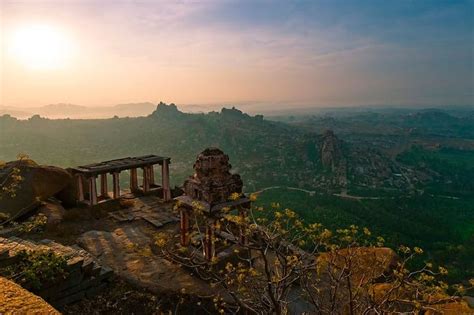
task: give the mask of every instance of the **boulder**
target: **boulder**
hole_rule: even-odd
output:
[[[59,167],[39,165],[30,159],[8,162],[0,168],[0,183],[7,185],[12,182],[11,175],[12,170],[17,169],[22,179],[17,188],[14,196],[0,192],[3,196],[0,200],[0,212],[6,213],[11,218],[17,218],[26,214],[37,208],[40,203],[57,194],[70,184],[72,177],[67,171]]]
[[[26,290],[15,283],[0,276],[0,314],[60,314],[59,312],[41,298]]]
[[[77,194],[78,196],[77,188],[75,183],[74,178],[71,177],[71,179],[66,187],[58,193],[55,197],[62,202],[62,203],[66,208],[73,207],[77,206]],[[84,191],[88,191],[88,181],[84,177],[83,182],[83,187]],[[71,169],[67,167],[66,171],[68,171],[71,175]]]
[[[474,309],[469,307],[469,305],[464,301],[453,301],[455,302],[450,302],[442,304],[433,305],[429,307],[424,314],[427,315],[474,315]]]
[[[320,254],[316,260],[317,267],[320,273],[331,272],[333,273],[339,271],[350,264],[352,273],[351,274],[351,280],[355,283],[362,283],[379,282],[377,281],[383,282],[385,276],[389,275],[397,263],[398,257],[392,249],[384,247],[383,248],[371,247],[353,247]]]
[[[61,204],[54,202],[48,201],[50,202],[45,202],[40,205],[38,209],[38,213],[40,213],[46,216],[47,220],[47,225],[50,226],[55,226],[62,222],[65,211]]]

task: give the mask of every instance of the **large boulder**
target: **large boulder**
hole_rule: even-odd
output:
[[[426,310],[425,315],[474,315],[474,309],[470,307],[467,302],[463,301],[454,301],[445,303],[432,305]]]
[[[0,314],[60,314],[59,312],[41,298],[26,290],[17,284],[0,276]]]
[[[351,273],[350,277],[353,283],[360,283],[362,284],[374,282],[384,282],[384,277],[390,274],[397,263],[398,257],[392,249],[384,247],[380,248],[374,247],[355,247],[353,248],[347,248],[330,252],[323,253],[317,257],[316,261],[317,267],[320,273],[337,273],[341,270],[347,268],[351,268]]]
[[[38,213],[40,213],[46,216],[47,220],[46,224],[51,227],[56,226],[60,223],[62,222],[65,212],[65,210],[62,205],[56,202],[43,202],[38,208]]]
[[[24,215],[37,208],[40,203],[54,196],[60,192],[71,183],[72,179],[71,175],[65,170],[59,167],[39,165],[33,161],[28,159],[14,161],[4,164],[0,169],[0,183],[6,187],[13,181],[11,176],[14,169],[18,170],[18,175],[22,177],[19,185],[16,189],[14,195],[0,191],[1,196],[0,201],[0,212],[6,213],[11,218],[16,218]]]

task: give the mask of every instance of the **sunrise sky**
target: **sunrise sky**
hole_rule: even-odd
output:
[[[404,105],[473,105],[473,40],[473,1],[252,1],[74,1],[16,1],[0,0],[1,23],[0,106],[39,106],[54,103],[68,103],[84,105],[108,105],[131,102],[161,101],[182,104],[220,104],[259,103],[269,108],[379,104]]]

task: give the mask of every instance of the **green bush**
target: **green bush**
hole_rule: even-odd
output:
[[[22,250],[17,255],[19,261],[13,265],[11,265],[0,270],[0,273],[25,287],[35,290],[41,289],[45,284],[54,282],[65,279],[69,273],[66,271],[67,263],[67,259],[62,256],[56,254],[52,251],[30,251]]]

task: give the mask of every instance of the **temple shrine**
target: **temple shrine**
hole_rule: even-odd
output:
[[[153,155],[145,155],[147,156],[129,157],[80,166],[70,169],[76,181],[77,201],[92,206],[104,201],[120,198],[122,192],[120,186],[120,178],[119,176],[122,171],[129,171],[130,177],[130,193],[148,193],[152,191],[156,191],[161,194],[163,199],[167,201],[171,199],[170,183],[169,178],[169,168],[170,158]],[[162,181],[161,186],[155,183],[155,177],[154,166],[158,164],[161,168]],[[112,196],[109,196],[107,175],[112,175]],[[141,187],[138,181],[138,169],[142,169],[143,179]],[[97,193],[97,179],[100,178],[100,194]]]
[[[200,205],[206,218],[203,253],[205,258],[210,260],[216,255],[215,248],[215,228],[216,222],[222,217],[222,209],[226,208],[230,210],[237,209],[241,216],[246,216],[247,210],[251,204],[250,200],[242,194],[243,183],[239,175],[230,173],[231,166],[228,155],[224,154],[219,148],[208,148],[199,154],[194,165],[194,169],[195,173],[186,180],[183,186],[184,191],[184,195],[175,198],[178,202],[180,217],[180,240],[182,246],[188,246],[190,242],[189,236],[190,232],[190,217],[193,213],[196,203]],[[239,197],[230,200],[231,194],[237,193]],[[245,241],[242,235],[240,241]]]

